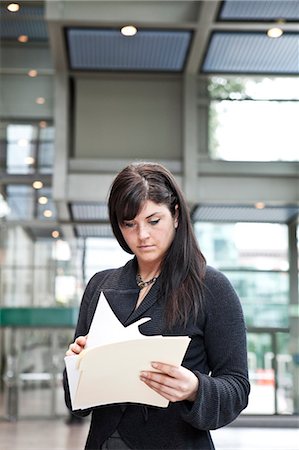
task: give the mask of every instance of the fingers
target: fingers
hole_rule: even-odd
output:
[[[75,342],[70,344],[68,349],[66,353],[66,356],[77,355],[81,353],[81,352],[84,348],[86,344],[87,338],[87,336],[80,336],[75,339]]]
[[[198,379],[193,372],[181,366],[178,367],[156,362],[152,363],[152,367],[158,371],[142,371],[139,378],[149,387],[164,397],[173,402],[185,400],[193,401],[195,400],[199,382]]]

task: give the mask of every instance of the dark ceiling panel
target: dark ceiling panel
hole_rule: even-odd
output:
[[[287,223],[296,218],[299,213],[299,208],[295,206],[283,207],[266,207],[262,209],[258,209],[250,206],[242,205],[237,206],[223,205],[201,205],[196,208],[192,216],[193,221],[212,222],[253,222],[276,223]]]
[[[33,226],[35,227],[27,227],[27,229],[29,233],[34,239],[39,240],[44,240],[42,239],[50,240],[48,239],[53,240],[52,231],[53,233],[54,229],[59,233],[59,238],[63,240],[63,235],[61,229],[58,227],[48,226],[50,227],[37,227]]]
[[[45,41],[48,39],[47,30],[45,23],[41,21],[31,20],[24,21],[20,20],[11,20],[7,21],[5,20],[1,20],[0,35],[1,39],[14,39],[21,35],[27,35],[31,41]]]
[[[111,229],[110,225],[100,224],[101,225],[86,224],[82,224],[80,225],[76,225],[75,228],[76,233],[77,237],[82,238],[95,237],[99,238],[108,237],[113,237],[112,229]]]
[[[299,33],[285,33],[280,38],[274,39],[269,38],[265,33],[253,32],[215,32],[212,36],[208,51],[202,67],[202,72],[209,73],[224,73],[285,74],[299,74]]]
[[[119,30],[89,29],[78,29],[75,28],[67,30],[67,39],[69,51],[69,60],[70,68],[74,70],[79,70],[128,71],[163,71],[178,72],[183,69],[192,35],[190,31],[148,31],[140,30],[134,37],[123,37]]]
[[[101,221],[109,221],[108,213],[108,209],[106,204],[98,202],[75,202],[70,204],[71,211],[72,217],[74,221],[78,220]]]
[[[14,40],[21,35],[27,35],[30,41],[44,41],[48,40],[48,36],[47,25],[44,19],[44,8],[42,5],[38,6],[30,6],[23,3],[17,14],[9,12],[2,4],[0,7],[0,15],[1,19],[0,26],[0,39]]]
[[[106,203],[94,202],[74,202],[70,204],[70,207],[72,218],[75,224],[75,230],[77,237],[85,238],[92,237],[112,237],[113,235],[111,227],[109,223],[108,210]]]
[[[14,19],[18,17],[27,19],[29,17],[38,18],[43,19],[44,13],[44,7],[42,3],[36,0],[34,3],[37,5],[29,4],[28,0],[26,5],[26,2],[24,2],[20,5],[20,9],[17,13],[13,13],[7,10],[6,6],[4,3],[8,4],[11,2],[1,2],[0,9],[1,17],[7,19]]]
[[[299,2],[296,0],[285,0],[281,1],[273,0],[275,1],[269,0],[264,1],[262,0],[244,0],[240,1],[236,0],[226,0],[223,4],[219,16],[219,20],[248,21],[267,21],[283,19],[289,21],[299,21]]]

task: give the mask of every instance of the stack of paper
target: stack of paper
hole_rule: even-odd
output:
[[[140,333],[138,327],[151,318],[144,318],[125,328],[114,314],[102,292],[89,332],[86,347],[79,355],[65,357],[65,361],[69,383],[72,406],[73,410],[87,408],[107,404],[132,402],[163,407],[167,407],[168,401],[140,381],[139,376],[142,370],[154,370],[151,365],[151,361],[158,361],[177,366],[181,365],[182,360],[190,341],[190,337],[184,336],[173,337],[153,336],[146,336]]]

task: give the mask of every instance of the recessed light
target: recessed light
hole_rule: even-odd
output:
[[[53,230],[52,233],[51,232],[53,238],[58,238],[60,235],[59,231],[55,230]]]
[[[51,210],[47,209],[43,212],[44,217],[50,218],[50,216],[51,218],[53,214]]]
[[[274,27],[270,29],[267,32],[267,36],[271,38],[278,38],[282,36],[283,32],[282,28]]]
[[[37,180],[33,182],[32,185],[34,189],[41,189],[43,187],[43,183],[41,181]]]
[[[18,37],[18,41],[22,43],[24,43],[28,42],[29,38],[27,35],[21,35]]]
[[[264,202],[256,202],[254,206],[255,206],[256,209],[264,209],[266,205],[265,204]]]
[[[20,7],[20,5],[16,3],[9,3],[11,4],[7,5],[7,10],[11,12],[15,12],[19,11]]]
[[[45,196],[41,196],[41,198],[40,196],[38,200],[39,204],[40,204],[44,205],[48,203],[48,198]]]
[[[36,77],[38,74],[37,70],[33,69],[32,69],[28,71],[28,76],[31,77]]]
[[[45,102],[45,98],[43,97],[39,97],[36,99],[36,103],[40,105],[43,105]]]
[[[136,35],[137,31],[137,28],[135,26],[131,25],[127,25],[127,26],[122,27],[120,31],[121,31],[122,35],[127,36],[132,36]]]
[[[25,159],[25,164],[28,165],[33,165],[35,161],[35,159],[31,156],[27,156]]]

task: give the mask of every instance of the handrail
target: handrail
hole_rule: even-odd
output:
[[[0,327],[12,327],[16,328],[21,327],[40,327],[44,328],[47,327],[54,328],[59,327],[74,328],[76,324],[78,315],[78,308],[73,307],[69,308],[55,307],[2,307],[0,310]]]

